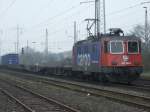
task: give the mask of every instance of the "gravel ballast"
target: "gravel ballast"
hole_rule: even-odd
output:
[[[62,102],[63,103],[73,107],[77,109],[81,110],[81,112],[146,112],[145,110],[136,108],[128,105],[122,104],[118,102],[112,101],[106,98],[102,97],[98,97],[92,96],[89,94],[88,93],[86,94],[81,93],[68,90],[57,87],[51,85],[40,83],[42,82],[37,82],[20,78],[18,77],[7,75],[3,73],[3,74],[1,73],[0,75],[4,77],[8,80],[12,80],[16,81],[21,85],[22,83],[25,87],[33,89],[35,91],[39,92],[39,93],[51,98],[57,99],[57,100]]]
[[[20,106],[14,101],[10,99],[6,96],[0,91],[0,112],[25,112],[23,108]]]

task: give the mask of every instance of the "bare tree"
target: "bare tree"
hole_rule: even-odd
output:
[[[36,51],[31,48],[27,47],[29,48],[25,47],[24,50],[24,52],[20,53],[20,64],[25,65],[32,65],[47,66],[60,66],[67,65],[71,65],[71,51],[59,53],[48,53],[48,54],[46,57],[44,53]]]
[[[150,51],[149,47],[150,49],[150,24],[148,24],[147,31],[147,36],[145,36],[145,26],[143,25],[136,25],[130,33],[131,34],[136,36],[142,39],[143,43],[145,49],[143,50],[149,50]]]

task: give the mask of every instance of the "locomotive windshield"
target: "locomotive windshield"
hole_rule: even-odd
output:
[[[119,53],[123,53],[123,48],[124,50],[123,45],[123,41],[111,41],[110,43],[110,47],[111,53],[118,54]]]
[[[133,43],[133,41],[129,41],[128,44],[128,53],[138,53],[139,49],[138,46],[138,42],[134,41]]]

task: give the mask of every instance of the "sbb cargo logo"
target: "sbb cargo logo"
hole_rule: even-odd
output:
[[[90,54],[79,54],[77,57],[77,65],[82,66],[90,66],[91,64]]]

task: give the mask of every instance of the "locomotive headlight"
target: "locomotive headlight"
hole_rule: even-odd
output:
[[[124,62],[128,62],[129,61],[129,57],[127,55],[123,55],[123,60]]]

